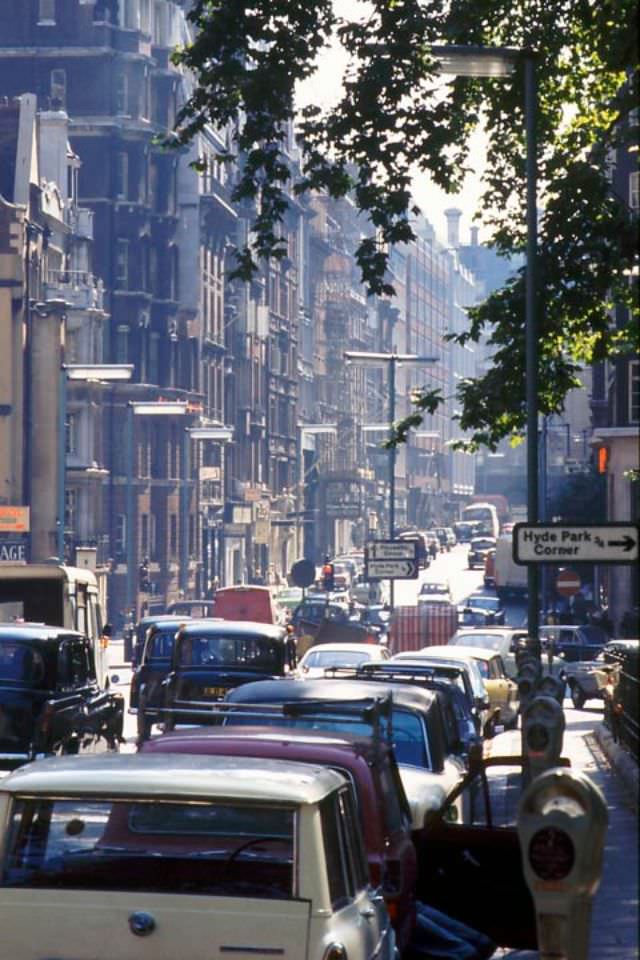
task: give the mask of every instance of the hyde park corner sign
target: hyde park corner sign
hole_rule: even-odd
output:
[[[561,524],[537,524],[517,523],[513,530],[513,556],[515,563],[522,565],[533,564],[565,564],[569,563],[624,564],[637,563],[639,555],[640,529],[636,524],[614,523],[599,525]]]

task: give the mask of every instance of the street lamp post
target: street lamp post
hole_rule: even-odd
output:
[[[59,462],[58,485],[58,493],[57,552],[60,562],[64,562],[64,539],[66,482],[66,431],[67,409],[67,381],[90,383],[119,382],[130,381],[133,375],[134,367],[129,364],[61,364],[60,371],[58,417],[58,458]]]
[[[190,470],[190,447],[191,441],[199,442],[212,441],[223,444],[233,441],[233,428],[222,424],[209,424],[185,429],[183,438],[181,502],[180,500],[182,533],[181,544],[180,577],[180,587],[185,593],[188,587],[189,544],[188,539],[189,511],[189,494],[188,485]]]
[[[525,282],[525,353],[527,472],[527,523],[536,523],[539,517],[538,397],[538,322],[536,305],[537,293],[537,155],[536,132],[537,107],[536,52],[529,48],[487,47],[468,45],[431,46],[431,51],[437,61],[441,73],[463,76],[500,78],[512,75],[520,64],[523,68],[526,153],[525,163],[526,177],[526,214],[527,252]],[[528,634],[537,644],[539,633],[539,581],[537,564],[529,564],[527,569],[528,577]]]
[[[134,586],[134,573],[135,551],[134,532],[135,512],[133,483],[134,463],[134,416],[183,416],[189,412],[188,403],[180,401],[129,401],[127,408],[126,433],[126,506],[127,510],[126,529],[126,555],[127,561],[125,598],[127,614],[131,613],[133,609],[135,591]]]
[[[388,365],[389,383],[389,427],[390,439],[393,435],[393,431],[396,415],[396,369],[398,364],[415,365],[438,363],[438,358],[392,352],[388,353],[345,351],[343,355],[347,362],[363,366],[377,367]],[[388,533],[390,541],[394,539],[395,531],[395,513],[396,465],[397,452],[395,444],[391,444],[389,448],[389,482]],[[394,606],[394,581],[390,580],[390,607]]]

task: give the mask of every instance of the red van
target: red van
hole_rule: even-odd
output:
[[[224,620],[245,621],[275,625],[279,623],[279,617],[270,588],[266,586],[241,585],[219,588],[216,592],[213,616]]]

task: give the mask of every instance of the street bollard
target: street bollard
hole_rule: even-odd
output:
[[[557,765],[561,755],[565,722],[563,709],[552,697],[536,695],[526,706],[522,715],[523,756],[525,760],[524,778],[527,783],[548,769]]]
[[[535,904],[539,960],[588,960],[592,898],[599,886],[602,870],[602,855],[608,820],[607,808],[602,794],[586,775],[560,768],[546,770],[530,784],[520,800],[517,824],[524,874]]]

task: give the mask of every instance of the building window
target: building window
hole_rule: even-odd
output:
[[[630,362],[629,367],[629,423],[640,423],[640,360],[635,360]]]
[[[122,558],[126,555],[127,539],[127,518],[125,514],[119,514],[116,516],[115,533],[115,549],[116,557]]]
[[[38,25],[55,25],[56,21],[56,0],[39,0],[38,7]]]
[[[63,109],[66,105],[66,70],[59,68],[51,71],[50,78],[50,104],[52,109]]]
[[[640,209],[640,173],[636,171],[630,174],[629,179],[629,203],[632,210],[637,211]]]
[[[177,553],[177,543],[178,539],[177,532],[177,514],[171,514],[170,517],[169,545],[170,557],[176,557]]]
[[[129,343],[129,328],[125,325],[118,325],[116,332],[116,363],[128,363]]]
[[[77,500],[78,502],[77,490],[72,488],[65,489],[65,507],[64,526],[65,532],[73,532],[76,530],[77,510]]]
[[[115,165],[115,195],[117,199],[128,199],[128,182],[129,178],[128,161],[128,154],[124,152],[120,152],[116,154]]]
[[[67,455],[75,456],[78,452],[79,417],[77,413],[68,413],[66,420],[66,435],[65,450]]]
[[[129,112],[128,107],[129,100],[128,95],[128,75],[121,70],[116,77],[115,100],[115,108],[116,114],[123,115],[128,115]]]
[[[129,282],[129,241],[125,239],[117,239],[116,244],[115,284],[117,289],[127,289]]]

